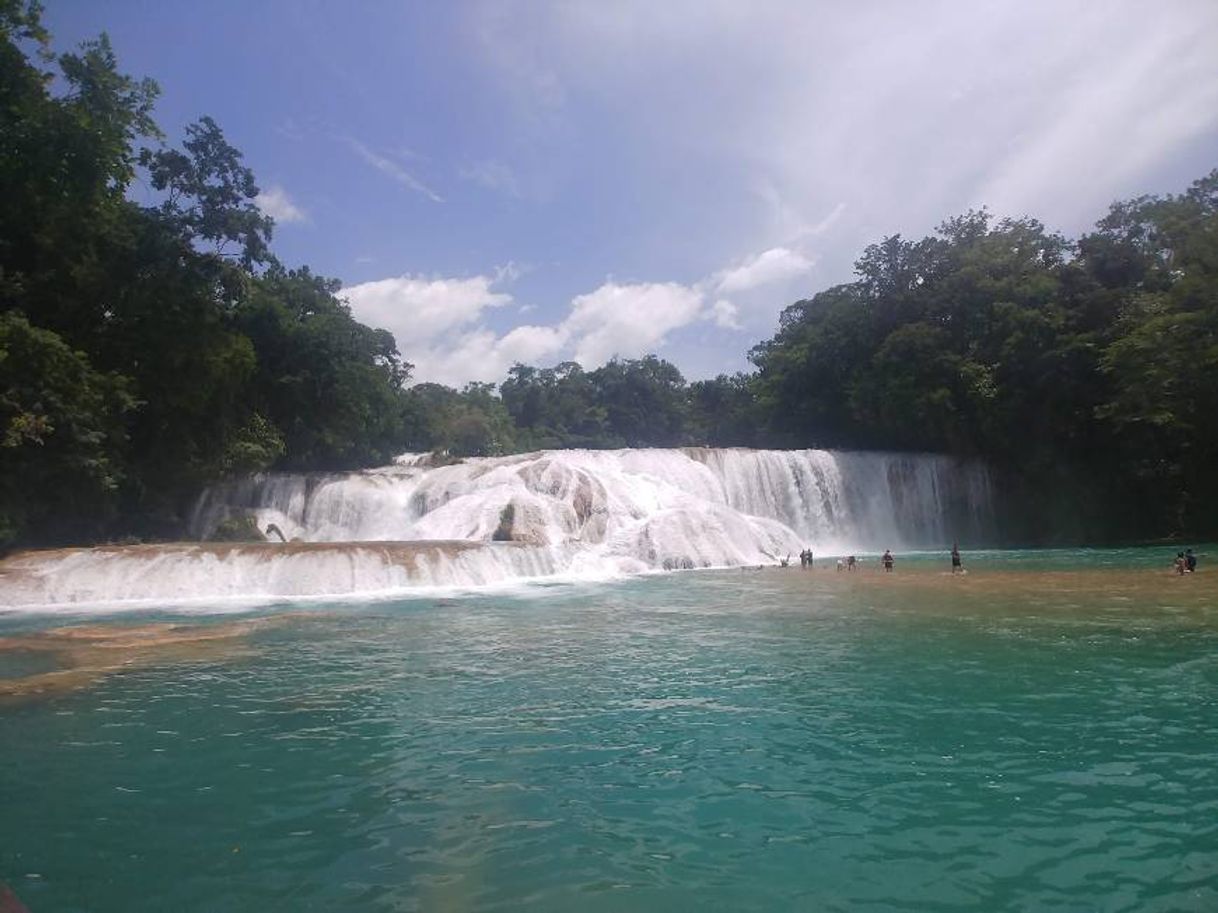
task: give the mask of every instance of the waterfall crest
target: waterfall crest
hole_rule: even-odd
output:
[[[389,592],[425,585],[468,586],[554,575],[594,579],[651,570],[768,564],[810,546],[818,555],[944,547],[956,537],[973,544],[992,538],[990,482],[985,465],[942,456],[856,452],[687,448],[549,451],[436,465],[428,455],[407,455],[382,469],[340,474],[263,474],[209,488],[197,501],[190,534],[205,541],[226,518],[250,515],[262,530],[274,523],[292,543],[285,545],[175,545],[27,553],[0,565],[0,604],[73,604],[98,601],[244,597],[259,598]]]
[[[627,548],[628,543],[647,538],[668,558],[688,558],[694,565],[755,563],[769,552],[812,548],[824,553],[945,546],[953,538],[990,538],[990,484],[985,465],[936,455],[853,452],[689,448],[603,451],[569,450],[470,460],[433,468],[426,456],[408,455],[389,467],[349,474],[264,474],[207,490],[195,509],[191,533],[204,540],[224,517],[243,512],[253,515],[262,529],[274,522],[290,538],[316,542],[441,539],[491,541],[509,504],[514,518],[512,540],[547,546],[579,543],[587,550],[611,551],[657,566],[656,560]]]

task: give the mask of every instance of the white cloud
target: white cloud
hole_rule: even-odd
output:
[[[668,334],[710,315],[722,326],[731,326],[734,306],[720,301],[710,314],[703,314],[704,294],[697,288],[676,283],[603,284],[592,292],[573,298],[567,317],[553,326],[522,325],[500,335],[480,322],[490,311],[512,302],[512,295],[494,290],[495,277],[479,276],[461,279],[415,277],[409,275],[359,284],[342,290],[357,319],[371,326],[387,328],[394,334],[404,358],[415,364],[414,380],[444,383],[458,388],[471,380],[500,382],[514,362],[535,363],[557,360],[565,352],[591,370],[615,356],[626,358],[640,357],[662,347]]]
[[[406,275],[350,286],[339,294],[348,301],[356,318],[367,325],[388,329],[393,334],[405,359],[415,365],[413,377],[416,381],[436,382],[459,387],[470,381],[500,382],[515,361],[534,362],[560,349],[566,337],[558,327],[519,326],[500,337],[480,323],[489,311],[511,304],[513,295],[493,289],[497,284],[511,280],[519,273],[513,263],[496,270],[496,275],[461,278],[427,277]]]
[[[701,283],[621,283],[609,280],[590,292],[573,297],[566,316],[552,325],[525,324],[500,334],[484,325],[491,311],[513,302],[513,296],[495,288],[518,277],[522,271],[512,263],[497,269],[494,275],[458,279],[407,275],[350,286],[342,291],[359,321],[392,331],[404,358],[415,365],[414,379],[459,387],[472,380],[500,383],[513,363],[538,364],[571,358],[591,371],[613,357],[638,358],[663,348],[673,334],[703,320],[727,330],[741,331],[740,310],[736,303],[721,297],[708,305],[707,288],[724,286],[724,277],[734,277],[734,286],[744,291],[800,273],[796,268],[807,260],[789,251],[765,251],[732,270],[720,271]],[[532,303],[514,309],[521,315],[536,309]]]
[[[367,282],[346,288],[340,294],[348,300],[357,319],[371,326],[389,329],[395,335],[404,354],[409,359],[409,347],[417,341],[429,342],[442,334],[465,326],[479,319],[486,309],[499,307],[513,301],[510,294],[493,291],[494,277],[479,276],[459,279],[403,275],[398,277]]]
[[[763,285],[790,280],[811,270],[814,265],[812,261],[797,252],[784,247],[776,247],[765,251],[751,258],[738,267],[724,271],[717,276],[716,285],[719,291],[729,293],[751,290]]]
[[[296,223],[308,221],[308,216],[306,212],[292,201],[285,189],[277,185],[272,185],[260,192],[255,199],[255,203],[261,212],[270,217],[280,224]]]
[[[496,350],[509,360],[505,367],[517,361],[528,363],[558,350],[565,344],[567,337],[566,331],[561,327],[549,327],[525,325],[517,327],[498,340]]]
[[[486,69],[480,89],[499,93],[490,105],[479,95],[481,145],[457,172],[460,178],[508,195],[553,198],[544,230],[534,221],[504,222],[503,231],[521,233],[513,251],[586,276],[637,275],[681,281],[586,283],[572,296],[569,274],[552,284],[569,290],[564,301],[524,303],[501,291],[519,274],[512,266],[468,279],[401,277],[348,290],[360,318],[393,329],[422,381],[500,380],[512,360],[575,358],[591,370],[611,356],[636,357],[656,350],[687,351],[706,340],[768,335],[792,288],[805,293],[848,278],[863,246],[895,231],[916,237],[972,205],[987,204],[999,215],[1031,214],[1068,233],[1088,227],[1114,198],[1181,188],[1218,146],[1218,3],[1202,1],[1107,0],[1100,15],[1093,0],[997,0],[975,5],[951,0],[853,5],[777,0],[748,5],[728,0],[616,0],[612,3],[545,1],[514,5],[473,0],[461,6],[464,61]],[[437,202],[442,198],[415,175],[416,161],[344,139],[360,158],[398,183]],[[593,213],[599,233],[568,227]]]
[[[482,328],[450,338],[439,339],[412,349],[407,357],[415,366],[415,380],[441,383],[458,389],[471,381],[498,383],[504,380],[510,367],[517,362],[532,364],[553,360],[553,356],[562,349],[566,341],[565,333],[559,327],[521,326],[500,337],[488,329]]]
[[[435,202],[440,203],[444,202],[443,198],[412,174],[395,162],[371,149],[356,139],[348,137],[346,142],[363,160],[398,183],[425,196]]]
[[[676,283],[651,283],[620,285],[609,281],[592,292],[573,298],[571,312],[562,325],[574,342],[574,359],[586,366],[599,365],[615,356],[630,358],[648,354],[663,344],[666,334],[697,319],[704,301],[700,290]]]
[[[713,304],[708,315],[716,325],[722,328],[734,330],[742,329],[738,319],[739,315],[739,310],[735,304],[725,299],[720,299]]]

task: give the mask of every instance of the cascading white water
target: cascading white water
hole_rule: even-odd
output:
[[[488,548],[473,542],[433,542],[425,543],[295,543],[288,545],[259,544],[179,543],[21,553],[0,564],[0,605],[19,607],[217,600],[254,600],[389,593],[422,586],[478,586],[553,575],[560,569],[561,554],[503,542]]]
[[[281,546],[152,546],[133,549],[95,549],[22,556],[0,568],[0,604],[73,603],[116,600],[327,595],[399,590],[421,585],[474,585],[548,575],[594,578],[649,570],[772,563],[809,546],[819,555],[947,546],[955,537],[973,543],[990,537],[990,486],[985,466],[936,455],[694,448],[603,451],[551,451],[433,466],[427,456],[409,455],[386,468],[347,474],[265,474],[210,488],[199,500],[192,522],[192,535],[206,540],[224,519],[247,514],[265,531],[271,523],[297,544]],[[302,543],[344,543],[306,548]]]
[[[366,472],[336,475],[263,475],[212,488],[201,498],[194,515],[191,534],[206,539],[221,520],[237,511],[252,513],[262,528],[273,522],[289,537],[311,542],[440,539],[490,540],[508,503],[516,515],[514,538],[543,545],[576,541],[591,548],[659,524],[673,525],[673,513],[685,516],[693,539],[730,538],[743,560],[711,563],[751,563],[771,549],[810,546],[822,553],[944,546],[954,536],[975,539],[989,535],[990,494],[985,466],[935,455],[818,451],[771,451],[693,448],[604,451],[553,451],[499,458],[473,459],[432,469],[422,457],[405,458],[396,465]],[[712,545],[694,542],[688,558]],[[757,535],[776,537],[762,550]]]

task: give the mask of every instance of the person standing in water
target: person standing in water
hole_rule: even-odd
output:
[[[953,574],[963,572],[962,562],[960,553],[957,542],[954,541],[951,552],[951,565]]]
[[[1192,548],[1190,548],[1185,551],[1185,568],[1187,572],[1192,573],[1196,571],[1197,563],[1197,559]]]
[[[890,572],[893,570],[894,560],[890,550],[886,549],[886,550],[882,557],[882,561],[885,572]]]

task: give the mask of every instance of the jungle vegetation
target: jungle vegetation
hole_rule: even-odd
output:
[[[268,469],[339,470],[382,464],[403,451],[439,450],[456,457],[564,447],[727,446],[874,448],[945,452],[987,460],[999,476],[1012,537],[1025,542],[1142,539],[1218,532],[1218,169],[1178,194],[1119,201],[1088,235],[1068,240],[1031,218],[997,218],[983,210],[948,219],[927,238],[885,237],[861,252],[854,279],[787,306],[774,336],[750,351],[755,371],[691,382],[662,358],[616,359],[592,371],[570,361],[550,367],[515,365],[501,384],[410,385],[409,341],[359,323],[339,295],[341,282],[280,263],[272,251],[273,222],[257,208],[257,180],[212,118],[200,117],[177,147],[168,145],[152,117],[158,86],[123,74],[105,35],[69,53],[53,54],[36,2],[0,0],[0,434],[0,546],[86,543],[126,537],[173,537],[201,487],[232,475]],[[152,201],[136,202],[136,179],[152,189]]]

